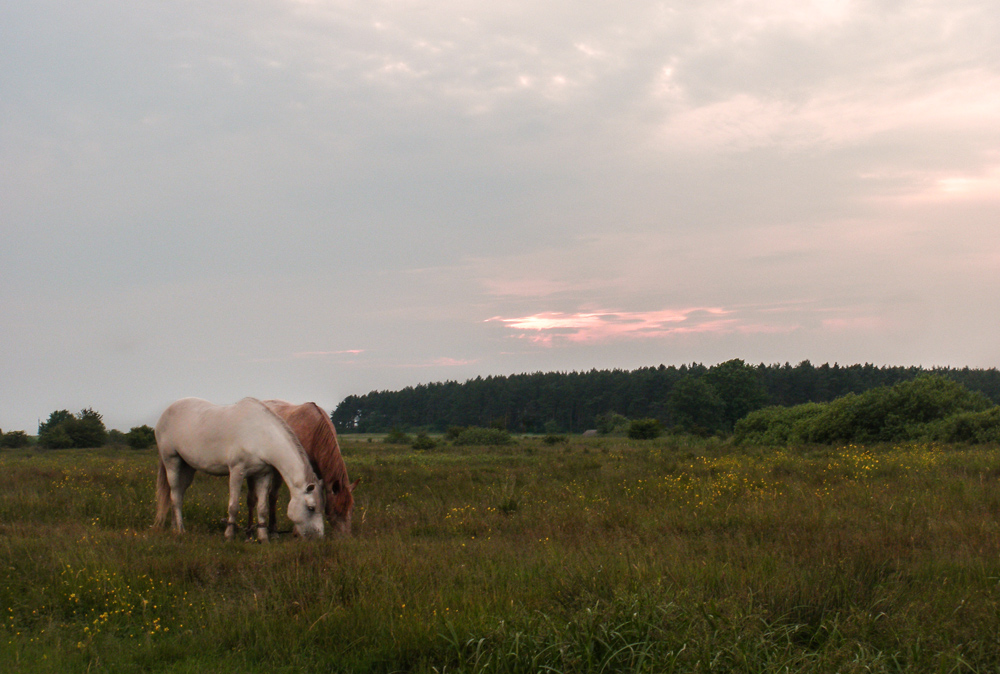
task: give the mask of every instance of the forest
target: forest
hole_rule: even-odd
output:
[[[997,369],[943,368],[824,364],[817,367],[805,360],[797,365],[749,364],[737,358],[710,367],[696,363],[690,365],[647,367],[634,370],[592,370],[588,372],[556,372],[480,377],[461,383],[454,381],[424,384],[395,391],[378,391],[346,397],[330,415],[339,433],[387,432],[391,430],[442,432],[452,427],[480,426],[501,428],[514,432],[581,432],[607,425],[611,418],[656,419],[667,429],[704,434],[733,432],[737,422],[753,411],[771,406],[790,407],[811,403],[826,403],[850,394],[859,394],[881,387],[889,387],[928,374],[942,376],[984,396],[994,404],[1000,403],[1000,373]]]

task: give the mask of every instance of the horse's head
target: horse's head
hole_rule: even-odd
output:
[[[287,511],[288,518],[292,521],[294,533],[304,538],[322,538],[324,534],[324,523],[323,519],[324,503],[323,494],[324,490],[322,481],[306,483],[305,488],[289,490],[292,492]]]
[[[346,485],[339,480],[332,480],[326,488],[326,515],[337,532],[344,534],[350,534],[354,500],[353,491],[361,479]]]

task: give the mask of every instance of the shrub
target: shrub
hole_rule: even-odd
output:
[[[793,443],[803,442],[801,435],[803,425],[823,411],[825,405],[814,403],[805,404],[789,407],[772,406],[752,412],[737,422],[734,432],[734,441],[738,444],[773,446],[781,446]]]
[[[633,420],[630,424],[628,430],[628,437],[632,439],[654,439],[662,434],[663,429],[658,419],[648,418],[644,419]]]
[[[629,425],[629,420],[625,416],[615,412],[610,412],[595,417],[596,429],[600,435],[605,435],[622,434],[626,433]]]
[[[500,429],[475,427],[469,427],[462,430],[454,440],[454,445],[506,445],[514,442],[509,432]]]
[[[20,448],[28,446],[30,443],[30,439],[25,431],[8,431],[10,432],[0,434],[0,447],[7,448]]]
[[[568,442],[568,438],[564,435],[554,434],[548,434],[543,437],[543,443],[550,445],[554,445],[560,443],[564,443]]]
[[[1000,407],[995,407],[981,412],[965,412],[952,415],[932,424],[928,424],[927,435],[929,439],[947,443],[962,443],[975,444],[1000,443]]]
[[[413,449],[422,450],[434,449],[437,445],[436,441],[425,433],[421,432],[416,437],[411,445]]]
[[[403,444],[408,445],[412,443],[412,438],[404,432],[396,428],[393,428],[382,441],[388,444]]]
[[[86,408],[77,415],[73,415],[65,410],[53,411],[46,423],[39,425],[39,444],[44,447],[51,448],[89,448],[102,446],[106,443],[108,435],[101,415],[90,408]]]
[[[67,431],[65,425],[61,424],[45,430],[39,437],[39,444],[43,447],[51,449],[63,449],[70,448],[74,446],[73,440]]]
[[[952,380],[939,376],[924,375],[891,387],[879,387],[860,394],[851,393],[824,404],[810,403],[789,408],[766,408],[749,414],[737,423],[734,438],[738,443],[772,445],[795,443],[873,443],[927,439],[951,442],[983,442],[1000,441],[1000,411],[992,412],[989,400]]]
[[[155,444],[155,434],[154,429],[145,424],[138,427],[132,427],[129,432],[125,435],[125,441],[132,449],[145,449]]]
[[[859,395],[849,394],[825,405],[823,411],[802,424],[802,439],[809,442],[830,444],[840,442],[892,442],[919,439],[929,430],[925,425],[962,412],[980,412],[990,407],[990,401],[980,394],[971,392],[959,383],[941,376],[923,375],[912,380],[889,387],[878,387]]]

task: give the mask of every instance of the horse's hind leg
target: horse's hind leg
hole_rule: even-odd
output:
[[[235,534],[240,503],[240,495],[245,474],[245,469],[241,466],[231,466],[229,476],[229,501],[227,526],[225,532],[225,539],[232,540]]]
[[[248,514],[246,530],[246,535],[249,540],[254,534],[254,522],[255,524],[254,511],[258,508],[257,489],[257,479],[254,477],[247,477],[248,490],[247,495],[247,506]]]
[[[167,475],[170,492],[171,503],[173,507],[176,533],[184,533],[182,514],[182,504],[185,491],[190,486],[196,470],[177,456],[175,460],[167,468]]]

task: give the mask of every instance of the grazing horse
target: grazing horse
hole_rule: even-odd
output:
[[[287,512],[297,534],[306,538],[323,537],[323,483],[316,476],[298,439],[285,422],[257,399],[246,398],[233,405],[221,406],[196,398],[186,398],[174,402],[164,411],[156,425],[155,436],[160,457],[157,484],[157,511],[154,527],[163,527],[172,505],[176,530],[183,533],[182,506],[183,496],[197,469],[212,474],[229,476],[229,501],[226,539],[232,539],[235,534],[241,488],[244,479],[251,479],[259,493],[257,516],[258,539],[266,542],[268,517],[266,496],[278,473],[288,486],[291,496]]]
[[[280,400],[264,400],[264,404],[286,422],[296,435],[304,448],[316,473],[323,479],[325,490],[326,516],[333,528],[340,533],[350,534],[354,499],[353,492],[360,480],[350,483],[345,465],[340,450],[335,429],[330,418],[319,406],[312,402],[299,405]],[[280,484],[273,481],[269,493],[270,531],[275,531],[275,506]],[[252,513],[260,490],[252,487],[248,490],[248,511]]]

